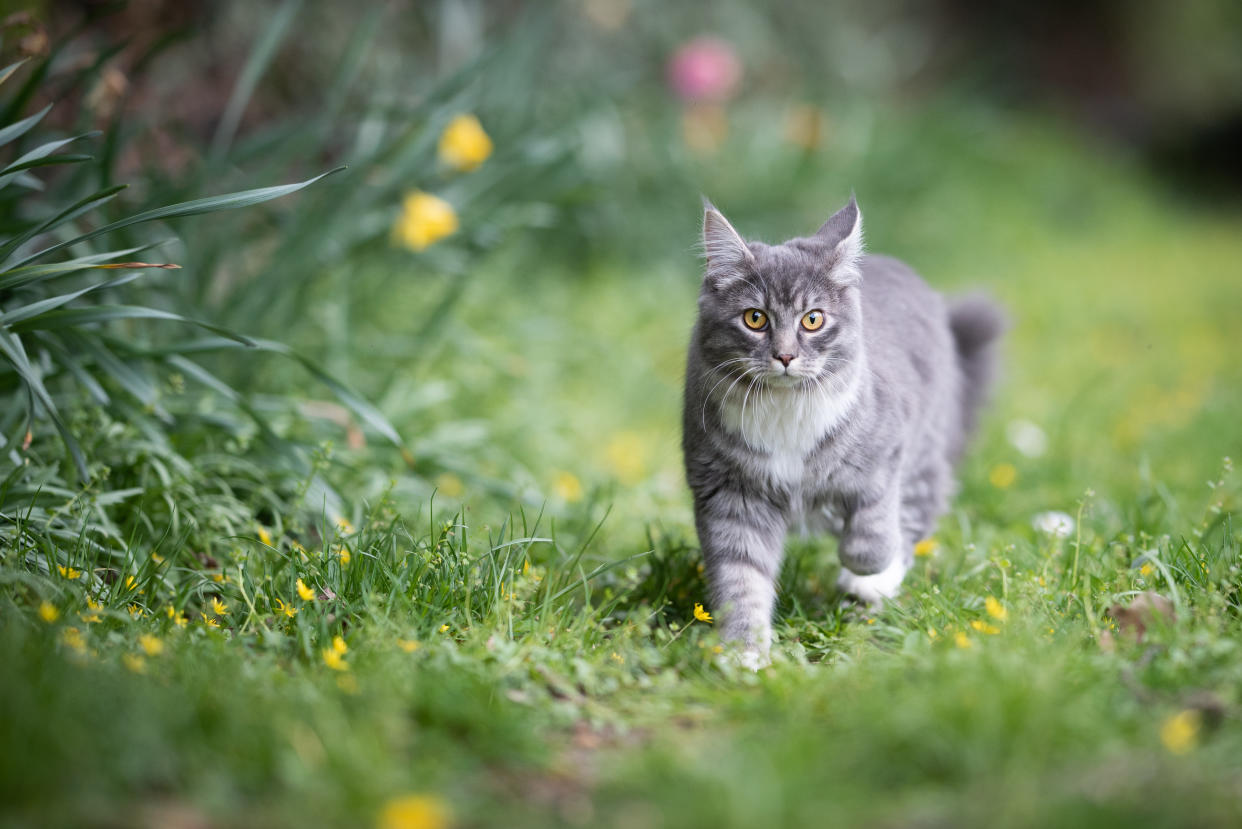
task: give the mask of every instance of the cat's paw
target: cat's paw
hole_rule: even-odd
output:
[[[753,672],[757,672],[771,665],[769,650],[756,646],[740,646],[728,647],[717,658],[721,667],[735,670],[739,668]]]
[[[735,652],[733,656],[735,662],[741,667],[753,672],[757,672],[762,669],[768,667],[771,663],[769,654],[757,648],[744,648]]]
[[[857,575],[843,566],[837,580],[837,589],[842,592],[870,605],[882,606],[885,599],[895,598],[908,568],[899,560],[889,565],[885,570],[869,575]]]

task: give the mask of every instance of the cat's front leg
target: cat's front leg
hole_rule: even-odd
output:
[[[696,521],[707,573],[723,639],[738,648],[737,655],[743,666],[756,670],[768,664],[771,638],[771,619],[775,595],[775,583],[781,564],[786,527],[785,517],[777,507],[756,495],[721,488],[702,499],[696,498]]]
[[[840,542],[840,557],[842,566],[837,583],[838,589],[869,604],[881,605],[884,599],[896,597],[908,567],[907,558],[902,551],[903,535],[901,530],[899,493],[896,486],[892,486],[877,497],[858,501],[847,511],[845,529]]]

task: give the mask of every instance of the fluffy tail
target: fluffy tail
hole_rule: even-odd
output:
[[[961,395],[963,426],[962,443],[975,428],[979,411],[986,399],[995,373],[996,363],[996,342],[1007,326],[1005,314],[996,303],[984,296],[968,296],[955,301],[949,308],[949,322],[963,376]]]

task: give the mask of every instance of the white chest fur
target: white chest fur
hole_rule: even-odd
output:
[[[755,463],[759,472],[786,486],[801,486],[807,458],[823,438],[847,416],[858,397],[859,384],[855,375],[848,378],[830,381],[807,388],[768,388],[751,390],[749,395],[733,391],[721,400],[721,413],[725,427],[742,438],[750,448],[761,454]]]

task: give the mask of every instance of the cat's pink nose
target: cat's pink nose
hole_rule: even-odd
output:
[[[792,354],[779,354],[775,357],[787,368],[792,361],[796,356]]]

